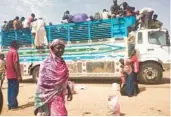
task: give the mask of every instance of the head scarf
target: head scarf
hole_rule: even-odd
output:
[[[52,48],[56,46],[57,44],[61,44],[64,45],[64,41],[57,39],[53,41],[50,46],[50,54],[44,61],[40,66],[39,77],[38,82],[38,86],[36,91],[35,102],[35,114],[37,110],[37,109],[50,102],[60,93],[62,93],[64,96],[65,94],[67,85],[69,74],[68,69],[64,60],[60,58],[55,56],[52,50]]]
[[[58,44],[65,46],[65,42],[64,41],[59,39],[54,39],[56,40],[53,40],[50,46],[50,53],[54,58],[55,56],[52,49],[57,45],[60,45]]]

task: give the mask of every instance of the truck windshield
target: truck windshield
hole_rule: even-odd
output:
[[[151,31],[149,32],[148,33],[148,42],[151,44],[164,46],[168,46],[169,45],[168,42],[167,36],[165,32],[163,31]]]

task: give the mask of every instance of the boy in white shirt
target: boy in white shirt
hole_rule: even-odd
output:
[[[110,15],[108,11],[105,9],[103,9],[103,13],[101,14],[102,16],[101,15],[102,19],[108,19],[109,15]]]

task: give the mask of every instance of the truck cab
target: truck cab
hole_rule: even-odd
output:
[[[140,63],[140,71],[139,76],[142,78],[138,80],[140,80],[145,83],[156,83],[160,81],[163,75],[163,71],[169,69],[170,69],[170,39],[168,33],[169,32],[165,29],[141,29],[143,30],[138,30],[136,33],[136,43],[135,48],[137,51]]]

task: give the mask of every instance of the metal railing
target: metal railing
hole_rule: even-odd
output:
[[[128,33],[128,32],[127,28],[134,25],[136,21],[135,17],[131,16],[127,17],[110,19],[94,21],[92,23],[92,21],[80,23],[58,24],[60,25],[47,26],[45,27],[48,41],[49,43],[55,39],[62,39],[66,41],[72,42],[73,41],[83,41],[109,38],[122,38],[127,37]],[[14,40],[18,40],[19,44],[21,45],[30,46],[33,44],[34,40],[31,33],[31,31],[28,27],[28,29],[15,30],[9,31],[2,31],[1,34],[1,41],[2,47],[4,47],[9,46],[11,41]]]

